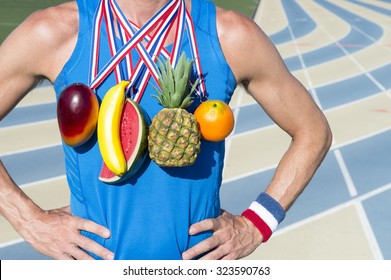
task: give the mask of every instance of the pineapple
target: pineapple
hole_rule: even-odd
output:
[[[155,88],[158,95],[154,96],[164,108],[152,119],[148,137],[148,146],[150,158],[160,166],[179,167],[192,165],[195,161],[200,150],[200,141],[201,137],[197,122],[194,115],[185,110],[193,101],[192,95],[197,85],[198,79],[190,89],[190,77],[193,61],[188,61],[184,53],[180,57],[177,65],[174,70],[168,59],[166,62],[158,61],[159,85],[161,90]]]

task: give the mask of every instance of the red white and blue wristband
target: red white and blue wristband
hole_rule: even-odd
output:
[[[282,222],[285,217],[285,212],[281,205],[273,198],[269,195],[265,193],[261,193],[258,197],[250,206],[250,207],[243,212],[242,215],[251,221],[261,233],[263,237],[263,242],[266,242],[271,236],[273,232],[277,229],[278,225]]]

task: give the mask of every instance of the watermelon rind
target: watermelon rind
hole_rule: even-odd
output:
[[[134,108],[138,115],[139,127],[137,141],[135,145],[135,149],[131,156],[127,161],[127,171],[122,177],[118,176],[111,172],[103,162],[101,171],[99,176],[99,180],[108,184],[121,184],[127,181],[138,172],[141,167],[147,158],[148,153],[147,152],[148,141],[147,140],[149,125],[149,120],[148,116],[138,103],[127,97],[126,102],[130,102],[130,103]]]

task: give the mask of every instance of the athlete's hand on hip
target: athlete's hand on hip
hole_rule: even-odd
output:
[[[48,256],[58,259],[73,260],[71,259],[84,260],[89,260],[93,259],[86,251],[90,252],[104,259],[113,259],[114,254],[94,241],[82,235],[80,231],[86,231],[100,236],[104,238],[110,238],[110,233],[108,229],[91,221],[74,216],[71,214],[69,206],[63,208],[52,210],[42,211],[29,222],[27,230],[27,235],[25,238],[36,250]]]
[[[218,217],[214,219],[207,219],[192,225],[189,230],[189,235],[195,235],[201,233],[201,232],[212,231],[213,235],[184,252],[182,256],[185,260],[193,259],[203,255],[200,259],[203,260],[218,260],[216,259],[228,260],[239,259],[247,256],[253,252],[262,242],[262,236],[255,226],[249,220],[244,217],[239,216],[235,216],[223,210],[222,209],[222,214]]]

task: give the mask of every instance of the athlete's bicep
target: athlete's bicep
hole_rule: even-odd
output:
[[[321,112],[310,95],[305,87],[289,72],[276,48],[273,45],[268,38],[261,34],[254,40],[254,44],[251,46],[252,54],[248,59],[250,60],[247,72],[248,79],[244,83],[248,91],[263,108],[266,112],[278,125],[292,136],[296,134],[299,130],[307,129],[309,130],[313,129],[313,124],[323,122],[323,117]]]

